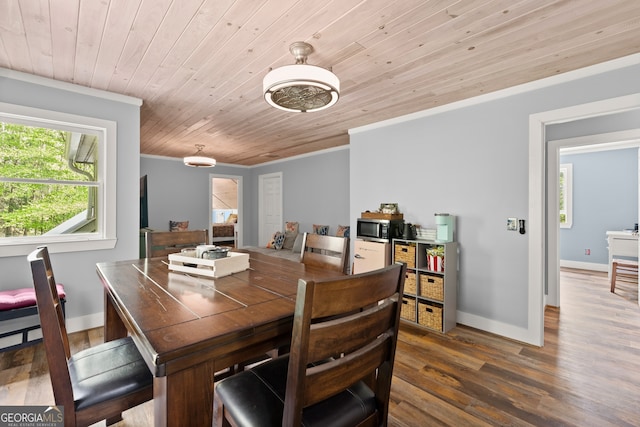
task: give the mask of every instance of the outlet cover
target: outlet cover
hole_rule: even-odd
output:
[[[507,221],[507,230],[512,231],[517,231],[518,227],[518,219],[516,218],[508,218]]]

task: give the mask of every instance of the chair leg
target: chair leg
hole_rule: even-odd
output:
[[[617,263],[615,262],[612,263],[611,271],[611,275],[610,292],[613,293],[615,292],[615,286],[617,270]]]
[[[106,425],[109,426],[117,423],[123,420],[122,415],[123,414],[119,414],[119,415],[114,416],[106,419]]]
[[[229,420],[227,420],[224,414],[224,404],[218,399],[214,391],[213,408],[213,412],[212,427],[231,427]]]

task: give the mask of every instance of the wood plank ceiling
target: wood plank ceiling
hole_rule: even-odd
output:
[[[141,98],[141,153],[178,158],[196,152],[195,144],[205,144],[204,152],[224,164],[250,165],[349,144],[347,130],[640,52],[640,1],[636,0],[366,0],[111,0],[91,1],[69,0],[1,0],[0,5],[0,67]],[[262,96],[262,79],[269,69],[294,63],[288,47],[293,41],[308,41],[315,49],[308,63],[332,69],[341,79],[341,97],[337,104],[328,110],[304,114],[286,113],[268,106]]]

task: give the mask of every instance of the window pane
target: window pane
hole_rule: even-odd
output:
[[[61,235],[75,233],[93,233],[97,231],[96,211],[97,185],[96,181],[98,136],[89,134],[0,121],[0,237],[17,237],[51,235]]]
[[[14,182],[1,182],[0,187],[0,237],[37,236],[51,234],[86,233],[96,232],[95,203],[95,187],[51,184],[37,184]]]
[[[13,178],[85,181],[94,181],[98,136],[3,122],[0,122],[0,178]]]
[[[559,170],[559,212],[560,228],[571,228],[572,224],[572,164],[561,164]]]
[[[564,169],[560,169],[559,180],[559,207],[561,212],[565,212],[565,176]]]

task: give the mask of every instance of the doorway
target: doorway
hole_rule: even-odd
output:
[[[544,309],[546,305],[545,289],[550,272],[554,272],[559,263],[557,259],[549,256],[549,243],[547,231],[558,229],[559,217],[555,213],[548,218],[546,156],[549,149],[545,136],[545,129],[548,125],[593,117],[603,116],[640,109],[640,94],[634,94],[615,98],[531,115],[529,121],[529,162],[530,167],[529,180],[529,259],[528,296],[528,326],[523,341],[535,345],[542,346],[544,342]],[[558,185],[556,181],[552,186]]]
[[[547,191],[547,218],[558,217],[558,181],[559,157],[563,149],[575,149],[582,148],[581,152],[591,152],[640,147],[640,129],[607,133],[552,141],[548,141],[547,162],[548,173],[547,178],[549,185]],[[547,239],[549,264],[546,291],[546,305],[560,307],[560,258],[559,249],[560,245],[559,224],[549,221]],[[640,171],[636,171],[635,178],[640,177]]]
[[[242,203],[242,176],[220,175],[211,174],[210,177],[210,190],[209,241],[213,244],[220,244],[233,245],[235,248],[242,244],[242,226],[243,222]]]

